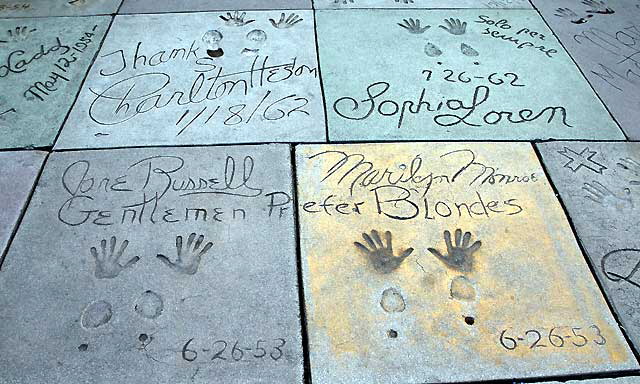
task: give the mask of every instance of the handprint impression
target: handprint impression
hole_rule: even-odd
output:
[[[227,12],[227,16],[219,16],[224,22],[225,20],[225,24],[231,26],[243,26],[250,23],[254,22],[256,20],[249,20],[245,21],[244,19],[246,15],[246,11],[239,15],[239,11],[235,11],[233,15],[229,12]]]
[[[585,11],[588,13],[609,14],[612,14],[616,12],[612,9],[613,8],[608,7],[605,1],[599,0],[583,0],[582,3],[587,6],[591,8],[592,9]]]
[[[589,21],[584,18],[579,17],[574,11],[569,8],[557,8],[556,11],[555,16],[567,19],[571,21],[572,23],[577,24],[582,24],[588,22],[586,21]]]
[[[419,19],[414,19],[410,18],[408,19],[403,19],[403,23],[398,23],[398,25],[413,34],[421,34],[425,32],[426,30],[430,28],[429,24],[423,27],[420,26],[421,23]]]
[[[281,13],[281,17],[277,23],[274,19],[269,19],[273,27],[280,29],[289,28],[293,27],[296,24],[304,20],[301,17],[294,13],[291,13],[287,18],[285,14],[286,13]]]
[[[451,18],[443,20],[447,26],[439,25],[440,28],[443,29],[451,34],[456,35],[462,35],[466,33],[467,24],[466,22],[462,22],[458,19]]]
[[[375,229],[371,231],[371,236],[365,233],[361,234],[369,247],[368,247],[358,242],[353,243],[367,258],[374,269],[376,271],[383,274],[389,274],[398,268],[404,260],[413,252],[413,248],[408,248],[398,257],[394,256],[392,245],[392,236],[389,231],[385,232],[386,247]]]
[[[633,203],[630,188],[623,188],[624,195],[617,195],[600,182],[594,180],[590,183],[584,183],[582,189],[586,193],[584,197],[605,207],[608,206],[613,206],[619,211],[623,212],[627,209],[633,208]]]
[[[629,180],[629,185],[640,185],[640,163],[632,158],[620,158],[618,164],[617,162],[618,167],[622,168],[630,173],[635,176],[635,179]]]
[[[157,254],[157,258],[173,270],[180,273],[190,275],[194,275],[197,271],[202,258],[211,248],[214,243],[208,242],[201,250],[200,248],[204,240],[204,236],[200,235],[194,245],[193,243],[196,236],[196,233],[191,233],[188,238],[186,246],[183,250],[183,240],[182,236],[176,236],[176,247],[177,257],[175,262],[170,261],[167,257],[161,254]]]
[[[121,257],[128,245],[128,240],[124,240],[117,252],[115,250],[117,238],[113,235],[110,240],[110,244],[109,253],[107,253],[107,242],[104,238],[101,242],[101,247],[102,251],[100,256],[95,247],[91,247],[90,251],[96,262],[95,277],[100,279],[117,277],[121,271],[132,266],[139,261],[140,257],[136,256],[128,261],[124,266],[119,263]]]
[[[470,272],[473,268],[473,255],[481,246],[481,241],[475,241],[470,247],[471,233],[466,231],[463,238],[461,229],[456,229],[455,234],[455,246],[452,245],[451,240],[451,235],[448,230],[444,231],[444,237],[447,250],[447,255],[443,255],[437,250],[433,248],[427,248],[432,254],[451,268],[463,272]]]

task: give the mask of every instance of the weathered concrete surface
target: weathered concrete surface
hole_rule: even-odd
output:
[[[22,213],[41,167],[46,157],[46,153],[37,151],[26,151],[22,152],[0,152],[0,257],[0,265],[9,240],[15,229],[17,223]]]
[[[442,0],[438,1],[424,0],[314,0],[315,9],[365,8],[422,8],[427,9],[442,8],[532,8],[531,4],[526,0]]]
[[[311,11],[282,12],[278,11],[254,11],[245,13],[229,12],[127,16],[117,16],[57,143],[55,148],[78,148],[248,142],[316,142],[325,140],[324,111],[318,74],[313,25],[314,19]]]
[[[302,383],[302,354],[297,283],[291,173],[288,145],[171,148],[52,153],[0,273],[0,318],[2,382],[15,383],[287,383]]]
[[[579,238],[597,274],[621,321],[636,349],[640,351],[640,315],[637,310],[640,304],[640,281],[636,275],[636,267],[640,260],[640,238],[635,235],[640,225],[640,143],[557,142],[538,144],[544,162],[576,228]]]
[[[563,382],[565,384],[637,384],[640,380],[640,376],[636,376],[632,377],[610,378],[601,379],[583,380],[575,380]],[[560,384],[560,382],[544,382],[550,384]]]
[[[214,1],[202,0],[184,0],[180,1],[166,0],[125,0],[119,12],[127,14],[138,13],[184,12],[203,11],[230,10],[267,10],[312,9],[311,0],[263,0],[259,1],[251,0],[218,0]]]
[[[0,20],[0,87],[2,91],[0,98],[0,148],[42,147],[51,146],[77,93],[97,50],[109,23],[109,17],[76,17],[74,18],[37,18]]]
[[[453,140],[474,139],[520,140],[554,138],[620,139],[624,136],[579,71],[537,13],[532,10],[379,10],[317,11],[319,50],[331,140],[449,139]]]
[[[0,18],[11,17],[35,17],[58,16],[74,16],[105,15],[115,13],[123,0],[2,0],[0,3]]]
[[[533,150],[529,143],[468,143],[463,142],[348,145],[304,145],[296,147],[301,251],[313,383],[417,383],[519,378],[634,369],[637,364],[601,294]]]
[[[640,48],[640,1],[610,0],[589,3],[566,0],[552,1],[532,0],[589,80],[630,139],[640,140],[640,126],[637,122],[640,118],[640,73],[639,69],[640,63],[637,54]]]

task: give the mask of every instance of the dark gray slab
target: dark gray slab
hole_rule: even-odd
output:
[[[13,383],[302,383],[302,357],[297,282],[289,148],[286,144],[269,146],[168,148],[59,153],[52,153],[0,273],[0,335],[1,382]]]
[[[532,8],[531,3],[527,0],[441,0],[437,1],[429,0],[314,0],[314,5],[316,9],[364,8],[420,8],[425,9],[432,8],[494,8],[498,9],[505,8]]]
[[[640,143],[562,142],[538,144],[539,148],[548,171],[573,221],[580,240],[603,286],[636,350],[640,350],[640,314],[637,309],[640,304],[640,280],[636,273],[636,268],[640,260],[640,238],[637,233],[640,222]]]
[[[93,17],[6,19],[0,21],[0,87],[3,91],[0,95],[0,148],[38,147],[51,146],[72,104],[109,23],[109,18],[104,16]]]
[[[268,10],[311,9],[312,7],[311,0],[218,0],[214,1],[202,0],[184,0],[180,1],[172,0],[124,0],[119,13],[129,14],[142,13],[182,12],[205,11],[230,10]]]
[[[361,9],[357,10],[322,10],[316,12],[319,54],[322,71],[330,140],[342,141],[399,140],[525,140],[549,138],[623,139],[623,134],[564,49],[535,10],[517,9],[502,10],[488,9]]]
[[[2,0],[0,3],[0,17],[37,17],[60,16],[79,16],[112,14],[116,12],[122,1],[123,0]]]
[[[325,141],[324,110],[316,57],[313,11],[308,10],[285,12],[276,11],[228,12],[117,16],[90,72],[55,148],[82,148],[188,144],[318,141]]]
[[[2,257],[9,240],[15,229],[17,223],[23,210],[41,167],[46,157],[46,152],[32,151],[25,151],[23,152],[8,152],[0,153],[0,264],[2,264]]]
[[[640,55],[640,2],[621,0],[590,1],[564,0],[553,1],[541,0],[532,0],[558,37],[575,60],[606,105],[625,131],[628,137],[636,140],[640,139],[640,126],[637,122],[640,118]]]

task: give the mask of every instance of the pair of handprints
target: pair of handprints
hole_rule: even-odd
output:
[[[395,256],[392,244],[392,234],[388,231],[385,232],[385,240],[384,242],[376,230],[372,230],[370,235],[366,233],[361,234],[366,244],[358,242],[353,243],[365,256],[375,271],[384,274],[389,274],[398,268],[406,258],[410,256],[415,249],[409,248],[403,251],[399,256]],[[443,254],[438,250],[434,248],[427,248],[430,253],[445,264],[449,268],[462,272],[469,272],[473,270],[474,253],[480,249],[482,243],[478,240],[471,244],[472,233],[468,232],[462,233],[462,230],[456,228],[454,242],[452,242],[451,234],[448,230],[444,231],[444,239],[446,247],[446,254]]]
[[[468,23],[455,18],[444,19],[444,25],[439,25],[440,28],[453,35],[460,36],[466,34]],[[422,25],[420,19],[407,18],[409,19],[403,19],[403,23],[398,23],[398,25],[412,34],[422,34],[432,26],[426,25]],[[436,45],[431,42],[427,42],[424,49],[425,54],[430,57],[436,57],[442,55],[443,51]],[[461,42],[460,51],[466,56],[470,56],[474,57],[479,55],[478,51],[467,44]]]
[[[255,19],[245,19],[246,15],[246,12],[235,11],[234,13],[228,12],[224,15],[218,16],[223,20],[227,26],[240,27],[255,22]],[[281,13],[281,17],[278,21],[270,18],[269,20],[273,27],[280,29],[290,28],[294,26],[304,20],[298,15],[292,12],[288,17],[285,13]]]
[[[605,1],[601,0],[582,0],[581,3],[587,6],[586,15],[580,16],[576,12],[569,8],[557,8],[556,11],[555,16],[563,18],[568,20],[575,24],[581,24],[585,23],[596,14],[607,15],[616,13],[613,9],[609,7]]]
[[[176,257],[173,262],[166,256],[162,254],[157,254],[157,259],[174,271],[183,274],[192,275],[197,272],[202,259],[213,246],[213,242],[208,242],[202,247],[205,238],[202,234],[196,238],[197,234],[191,233],[187,240],[186,245],[183,245],[183,236],[176,236]],[[95,261],[95,277],[100,279],[115,278],[123,271],[134,266],[140,260],[140,256],[135,256],[122,265],[120,262],[129,244],[129,240],[124,240],[116,251],[117,239],[113,235],[107,245],[107,239],[103,239],[100,244],[101,252],[95,247],[91,247],[90,251]]]

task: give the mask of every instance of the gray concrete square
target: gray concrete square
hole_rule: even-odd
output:
[[[45,167],[25,216],[0,272],[0,351],[1,381],[11,383],[256,383],[302,383],[303,367],[300,314],[298,299],[290,153],[288,145],[131,149],[53,153]]]
[[[640,265],[640,237],[636,236],[640,222],[640,143],[618,142],[554,142],[538,144],[545,165],[565,205],[577,231],[578,236],[605,291],[618,315],[623,327],[634,344],[636,350],[640,350],[640,313],[636,310],[640,304],[640,278],[636,277],[637,266]]]
[[[634,0],[579,1],[567,0],[550,1],[542,0],[532,0],[588,79],[629,138],[633,140],[640,139],[640,74],[640,60],[638,56],[640,49],[640,1]]]
[[[14,152],[0,152],[0,257],[0,266],[2,263],[2,258],[9,240],[15,229],[18,221],[28,201],[28,198],[47,154],[39,151],[16,151]]]

